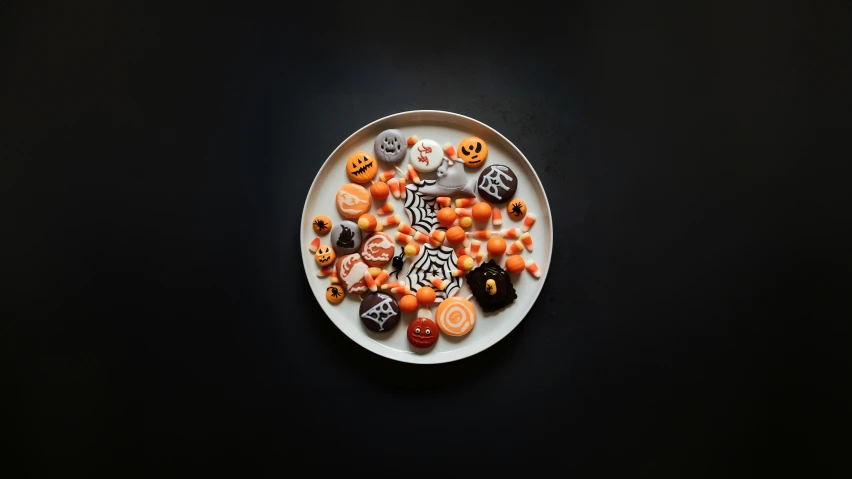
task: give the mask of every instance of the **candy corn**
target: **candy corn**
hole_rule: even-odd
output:
[[[380,215],[385,215],[390,213],[394,211],[394,207],[392,203],[388,202],[378,209],[377,213]]]
[[[400,188],[399,181],[398,179],[394,177],[387,181],[387,183],[394,198],[400,198]]]
[[[455,160],[456,154],[454,147],[451,143],[448,142],[443,145],[443,151],[446,156],[453,160]]]
[[[534,277],[539,278],[541,277],[541,272],[536,264],[533,260],[529,260],[526,264],[526,268]]]
[[[363,231],[369,233],[375,230],[378,223],[374,215],[367,213],[363,213],[359,218],[357,223],[359,228]]]
[[[335,272],[335,268],[332,264],[332,266],[328,266],[322,267],[317,271],[317,276],[320,277],[325,277],[329,276],[333,273]]]
[[[405,178],[399,178],[398,182],[399,184],[399,196],[401,199],[405,199],[406,195],[406,190],[405,185],[406,181]]]
[[[450,282],[448,280],[444,280],[434,276],[430,278],[430,281],[433,286],[439,290],[443,291],[447,286]]]
[[[383,289],[391,289],[402,286],[405,286],[405,281],[399,280],[398,281],[394,281],[386,284],[382,284],[381,287]]]
[[[400,223],[397,227],[397,231],[404,234],[411,235],[415,230],[409,225],[405,223]]]
[[[407,243],[405,247],[404,246],[404,251],[405,255],[410,256],[416,256],[420,251],[420,244],[414,241]]]
[[[489,239],[491,236],[492,232],[489,230],[480,230],[478,231],[465,233],[469,236],[472,236],[478,239]]]
[[[533,248],[532,240],[530,235],[527,231],[526,233],[522,234],[520,238],[520,240],[523,244],[526,249],[530,252],[532,252],[532,246]]]
[[[455,250],[456,254],[460,259],[463,256],[468,254],[468,251],[466,247],[462,246],[458,248]]]
[[[336,270],[334,271],[332,271],[330,280],[332,284],[339,284],[339,278],[336,272]]]
[[[395,176],[395,174],[393,170],[387,170],[385,171],[379,175],[379,181],[387,182],[389,180]]]
[[[481,251],[478,253],[477,260],[477,265],[481,262],[488,262],[491,258],[487,251]]]
[[[511,228],[506,230],[502,230],[500,234],[506,238],[510,238],[515,239],[520,237],[521,233],[519,229],[517,228]]]
[[[472,205],[476,203],[476,199],[474,198],[459,198],[455,200],[455,203],[457,208],[468,208],[472,206]]]
[[[478,253],[481,245],[481,241],[474,239],[470,241],[470,251],[471,255],[474,255]]]
[[[456,208],[455,211],[458,216],[468,217],[472,216],[472,211],[468,208]]]
[[[465,271],[469,271],[473,269],[474,265],[474,259],[468,255],[463,255],[459,257],[457,264],[458,268]]]
[[[496,207],[492,209],[492,222],[493,226],[500,226],[502,223],[502,215],[500,211],[500,209]]]
[[[391,292],[395,294],[411,294],[411,291],[408,285],[402,285],[404,286],[399,286],[391,289]]]
[[[407,138],[407,145],[409,148],[419,141],[418,137],[415,135],[413,135]]]
[[[438,247],[443,243],[447,233],[443,230],[433,230],[430,235],[430,244],[434,247]]]
[[[382,270],[379,274],[374,280],[374,281],[377,286],[381,286],[389,277],[389,273],[385,270]]]
[[[395,237],[396,241],[401,243],[403,244],[407,244],[413,241],[413,238],[409,235],[403,234],[405,233],[398,232]]]
[[[370,273],[368,272],[370,271],[365,271],[364,276],[365,283],[368,288],[373,292],[377,292],[377,286],[374,279]]]
[[[466,272],[460,269],[455,269],[451,271],[451,275],[452,277],[456,277],[463,276],[465,273]]]
[[[401,220],[400,215],[393,215],[385,218],[381,225],[386,226],[390,226],[399,224]]]
[[[320,239],[321,238],[317,237],[315,239],[311,241],[308,248],[311,253],[316,253],[316,252],[319,247],[320,243]]]
[[[420,243],[427,243],[429,240],[429,236],[419,231],[415,231],[413,235],[414,240]]]
[[[412,164],[408,164],[407,170],[408,173],[408,177],[413,183],[418,185],[421,184],[421,180],[417,172],[411,165]]]
[[[450,197],[441,196],[436,198],[436,204],[437,204],[443,207],[449,207],[452,201]]]
[[[520,240],[517,240],[519,241],[515,241],[512,245],[510,245],[508,249],[507,254],[516,254],[520,253],[524,250],[524,246]]]
[[[523,232],[527,232],[533,225],[536,219],[536,215],[532,213],[528,213],[524,220],[523,224],[522,229]]]

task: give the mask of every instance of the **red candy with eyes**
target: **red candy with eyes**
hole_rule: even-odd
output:
[[[415,347],[420,348],[428,348],[434,345],[438,338],[438,325],[431,319],[423,317],[418,317],[412,321],[407,330],[407,337],[410,344]]]

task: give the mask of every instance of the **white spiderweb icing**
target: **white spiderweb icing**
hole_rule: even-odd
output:
[[[511,184],[513,181],[512,177],[504,172],[509,171],[508,167],[501,165],[493,165],[488,173],[483,176],[478,188],[489,194],[499,200],[503,200],[499,190],[502,189],[508,191],[510,190],[510,186],[506,185],[503,180],[507,179]]]
[[[417,184],[410,184],[405,187],[408,191],[405,200],[404,207],[409,218],[409,222],[413,228],[426,234],[430,234],[433,229],[446,229],[438,223],[436,211],[436,197],[431,195],[427,195],[420,192]],[[436,180],[423,180],[420,186],[427,186],[435,184]]]
[[[450,281],[444,291],[435,290],[436,296],[435,303],[440,303],[444,299],[457,293],[463,284],[461,277],[452,277],[451,273],[455,269],[458,259],[454,249],[443,246],[436,247],[426,244],[422,249],[420,254],[410,268],[406,278],[408,284],[413,292],[421,286],[433,287],[430,280],[433,276]]]
[[[384,323],[397,314],[392,305],[393,298],[389,297],[385,297],[382,301],[377,304],[361,315],[362,318],[374,321],[379,327],[379,331],[384,331],[383,327]]]

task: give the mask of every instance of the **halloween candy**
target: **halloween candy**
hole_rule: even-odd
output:
[[[314,218],[312,222],[312,226],[314,230],[317,234],[324,234],[329,232],[332,226],[331,220],[326,216],[321,215]]]
[[[392,203],[388,202],[378,209],[377,212],[380,215],[385,215],[393,212],[394,211],[394,207]]]
[[[523,224],[522,229],[523,232],[527,232],[533,225],[534,224],[536,219],[536,215],[532,213],[529,213],[524,220]]]
[[[533,243],[530,235],[527,231],[521,235],[520,240],[523,244],[526,249],[530,252],[532,252]]]
[[[496,227],[502,225],[502,215],[500,212],[499,208],[493,208],[492,211],[492,225]]]

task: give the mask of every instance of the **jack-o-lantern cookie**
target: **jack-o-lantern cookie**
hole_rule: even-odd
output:
[[[327,245],[320,245],[315,254],[315,259],[318,265],[322,267],[327,266],[333,263],[336,258],[336,254],[334,249]]]
[[[436,170],[440,167],[444,155],[442,147],[436,142],[428,139],[424,139],[416,142],[409,150],[409,162],[414,169],[423,172],[432,172]]]
[[[358,253],[341,256],[337,261],[336,268],[337,275],[346,291],[355,294],[361,294],[368,291],[368,287],[365,281],[365,274],[368,270],[368,266],[362,261]]]
[[[438,325],[431,319],[424,317],[418,317],[410,323],[407,332],[407,339],[412,346],[419,348],[428,348],[434,345],[438,339]]]
[[[457,151],[458,159],[468,167],[475,168],[482,166],[487,158],[488,150],[487,144],[480,138],[471,136],[461,141]]]
[[[336,194],[336,204],[339,212],[345,217],[349,219],[356,219],[369,210],[371,205],[370,195],[367,189],[357,184],[349,183],[341,187]]]
[[[385,233],[381,232],[374,232],[368,236],[362,241],[360,254],[363,261],[370,266],[378,267],[387,264],[393,258],[395,250],[395,246],[391,237]]]
[[[378,171],[378,165],[374,157],[368,153],[364,152],[358,152],[349,157],[346,163],[346,168],[347,174],[351,180],[357,183],[368,183],[374,179]]]

